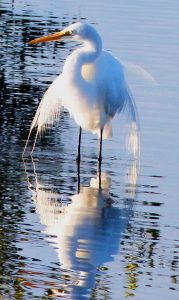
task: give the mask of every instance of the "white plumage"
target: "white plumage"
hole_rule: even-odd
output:
[[[78,48],[69,55],[66,60],[63,69],[62,74],[55,79],[44,95],[38,108],[30,129],[30,135],[33,128],[37,127],[37,133],[41,133],[48,127],[52,126],[58,118],[62,106],[67,109],[76,122],[80,127],[93,133],[97,133],[100,139],[109,137],[112,134],[111,121],[115,114],[120,112],[127,106],[130,114],[131,130],[131,137],[130,144],[132,143],[131,148],[134,154],[139,150],[138,141],[138,125],[137,114],[135,104],[128,87],[125,78],[122,64],[111,54],[102,49],[102,42],[101,38],[94,28],[88,24],[76,23],[69,26],[62,31],[56,33],[51,35],[33,40],[29,44],[57,40],[62,38],[75,40],[81,42],[82,46]]]

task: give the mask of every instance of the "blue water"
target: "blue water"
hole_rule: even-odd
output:
[[[0,4],[0,156],[0,299],[110,299],[115,300],[128,298],[139,300],[159,299],[176,300],[179,296],[179,237],[178,196],[179,150],[178,130],[179,126],[178,99],[179,42],[178,38],[179,18],[179,3],[174,0],[119,1],[115,0],[111,3],[103,1],[52,1],[3,0]],[[21,156],[30,125],[39,102],[45,90],[62,68],[65,58],[76,45],[72,43],[51,43],[31,48],[26,42],[31,39],[60,29],[71,23],[80,20],[94,25],[102,36],[104,48],[114,53],[126,65],[126,76],[137,105],[140,119],[141,141],[140,175],[136,177],[136,164],[125,155],[124,142],[120,120],[116,119],[114,123],[114,136],[109,140],[104,142],[102,172],[102,190],[98,190],[97,159],[97,137],[84,131],[82,137],[82,160],[80,168],[80,183],[75,160],[77,146],[78,128],[65,110],[58,124],[42,138],[38,139],[33,160],[29,157],[23,161]]]

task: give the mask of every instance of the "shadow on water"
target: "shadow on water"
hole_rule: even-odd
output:
[[[80,191],[69,197],[69,199],[64,201],[61,191],[61,187],[44,184],[38,171],[38,163],[32,160],[31,162],[26,160],[25,163],[28,185],[32,195],[36,210],[40,218],[40,222],[46,227],[43,229],[44,237],[51,245],[57,254],[62,274],[65,270],[68,281],[65,284],[53,283],[46,287],[49,295],[59,296],[63,294],[69,295],[69,299],[82,299],[86,296],[94,297],[100,282],[100,271],[107,270],[106,263],[113,261],[115,256],[119,253],[120,245],[120,240],[125,232],[130,220],[133,215],[133,208],[137,177],[132,175],[137,174],[134,170],[136,165],[135,162],[131,168],[130,181],[132,178],[132,183],[128,185],[129,198],[124,200],[120,208],[115,205],[113,199],[110,195],[111,177],[106,173],[101,173],[101,189],[99,189],[99,177],[95,178],[91,178],[89,186],[80,186]],[[108,291],[106,291],[106,296],[108,295]]]

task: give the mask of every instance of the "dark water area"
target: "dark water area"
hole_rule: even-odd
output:
[[[179,5],[177,1],[124,1],[115,1],[110,5],[103,1],[52,1],[2,0],[0,4],[0,189],[0,299],[123,299],[128,298],[140,300],[156,299],[177,300],[179,296],[179,241],[178,192],[179,150],[178,130],[179,126],[178,109],[178,90],[179,48],[178,35],[179,21],[178,17]],[[127,78],[135,98],[139,113],[141,132],[141,165],[138,177],[135,162],[127,158],[119,134],[118,120],[114,122],[114,136],[104,143],[102,174],[102,190],[98,190],[97,161],[97,136],[84,132],[82,138],[82,161],[80,169],[80,191],[78,190],[79,180],[75,158],[77,146],[78,128],[67,112],[63,110],[59,123],[43,137],[38,139],[33,159],[29,157],[22,159],[22,153],[32,119],[42,96],[48,86],[61,71],[65,58],[76,46],[72,43],[57,42],[31,47],[26,43],[31,39],[53,32],[79,20],[83,22],[94,24],[103,38],[105,48],[111,51],[125,62],[129,70]],[[151,74],[151,79],[145,72],[141,72],[141,67]]]

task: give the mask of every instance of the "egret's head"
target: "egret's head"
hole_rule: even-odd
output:
[[[56,40],[66,39],[77,40],[81,41],[88,40],[93,36],[98,35],[96,31],[91,25],[85,24],[79,22],[70,25],[63,30],[52,34],[35,39],[30,41],[29,44],[34,44],[43,42],[58,41]]]

